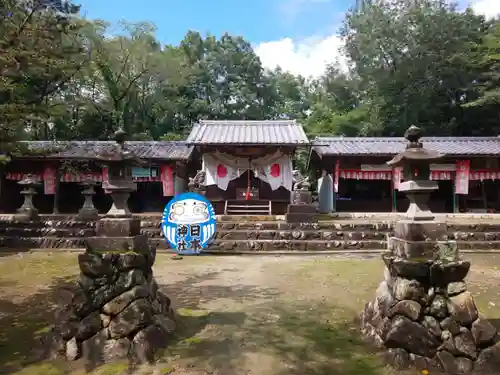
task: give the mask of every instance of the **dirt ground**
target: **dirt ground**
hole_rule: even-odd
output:
[[[155,265],[155,276],[163,291],[171,297],[178,312],[180,324],[176,338],[154,366],[136,370],[136,374],[217,375],[332,375],[342,374],[391,375],[396,373],[384,367],[377,354],[360,339],[355,321],[365,302],[374,297],[375,290],[382,278],[382,261],[377,257],[369,259],[310,256],[186,257],[181,260],[172,260],[170,256],[160,255]],[[58,302],[64,299],[66,285],[72,281],[77,272],[75,254],[42,254],[38,253],[0,257],[0,373],[23,375],[52,375],[80,373],[77,367],[70,369],[64,364],[52,362],[33,363],[31,354],[39,336],[47,330]],[[500,256],[494,255],[472,256],[473,266],[469,278],[469,286],[482,313],[496,324],[500,321]],[[126,364],[116,364],[103,367],[94,373],[102,375],[126,374]],[[416,369],[406,374],[419,374],[423,369]]]

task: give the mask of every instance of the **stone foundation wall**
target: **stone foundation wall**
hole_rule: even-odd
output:
[[[320,222],[311,224],[289,223],[282,221],[241,221],[233,217],[232,221],[222,221],[217,224],[217,231],[214,241],[208,250],[213,251],[233,253],[240,251],[256,252],[277,251],[338,251],[351,252],[382,251],[388,248],[388,240],[393,234],[393,222]],[[44,216],[40,222],[27,223],[0,217],[0,246],[9,249],[36,248],[85,248],[86,239],[96,236],[96,222],[77,221],[70,217],[60,217],[52,219]],[[500,250],[500,224],[451,224],[446,224],[446,239],[456,241],[461,250],[470,251]],[[148,236],[150,245],[162,249],[168,249],[167,244],[160,231],[160,218],[142,220],[140,232]]]
[[[361,319],[363,333],[378,346],[387,349],[387,361],[400,370],[413,365],[421,369],[440,369],[452,374],[469,374],[472,370],[481,371],[492,371],[500,369],[500,337],[492,324],[479,316],[477,308],[464,280],[470,268],[470,263],[466,261],[444,263],[440,262],[420,262],[398,259],[384,255],[385,266],[384,279],[377,290],[376,298],[365,306]]]
[[[170,299],[162,293],[153,277],[152,268],[155,258],[155,252],[152,248],[146,253],[108,253],[87,252],[78,256],[78,262],[81,273],[74,291],[72,301],[58,314],[56,324],[47,338],[48,342],[46,346],[51,356],[62,356],[69,360],[83,358],[86,363],[99,364],[115,359],[129,358],[138,363],[153,361],[155,349],[165,347],[176,326]]]

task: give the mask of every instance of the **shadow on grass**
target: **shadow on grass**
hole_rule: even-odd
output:
[[[22,366],[30,363],[34,360],[33,353],[33,348],[37,347],[40,337],[49,330],[50,326],[54,320],[54,315],[57,309],[59,303],[68,299],[70,292],[67,288],[71,288],[71,277],[65,278],[58,278],[48,287],[36,293],[17,303],[4,299],[0,298],[0,374],[9,374],[17,370]]]
[[[15,373],[26,366],[38,364],[39,360],[40,339],[47,332],[55,321],[55,316],[58,309],[71,300],[73,290],[76,285],[73,277],[55,279],[50,285],[31,295],[17,302],[0,297],[0,374],[10,374]],[[235,312],[209,312],[201,308],[199,304],[225,298],[244,303],[254,299],[273,298],[277,297],[277,292],[269,289],[240,285],[225,286],[217,285],[218,272],[189,276],[185,280],[160,287],[162,291],[172,298],[175,308],[179,310],[179,328],[170,345],[191,340],[210,323],[223,326],[241,326],[246,318],[246,314]],[[70,369],[66,364],[58,364],[56,366],[63,374],[70,373]],[[46,373],[45,368],[46,364],[39,363],[39,368],[33,374]],[[212,282],[212,285],[199,285],[205,282]],[[121,369],[117,374],[124,373]]]
[[[315,307],[303,305],[281,303],[276,301],[261,305],[255,310],[248,313],[244,322],[238,327],[220,327],[223,323],[219,321],[216,335],[193,337],[167,349],[165,361],[172,357],[181,358],[193,366],[214,372],[238,374],[249,365],[248,358],[258,358],[252,366],[252,371],[256,370],[255,366],[263,366],[258,372],[267,375],[321,375],[360,374],[369,375],[388,374],[385,367],[372,347],[363,341],[352,318],[354,312],[349,312],[329,306],[321,306]],[[208,325],[216,324],[209,313],[205,320]]]

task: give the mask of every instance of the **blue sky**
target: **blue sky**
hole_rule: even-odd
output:
[[[289,37],[295,40],[331,33],[335,30],[344,13],[349,7],[352,0],[213,0],[145,0],[141,1],[133,0],[81,0],[83,14],[90,18],[99,18],[112,22],[116,22],[122,19],[129,21],[152,21],[158,28],[158,38],[165,43],[178,43],[189,28],[204,33],[208,32],[217,35],[227,31],[232,34],[244,36],[248,40],[255,44]]]
[[[341,49],[343,44],[337,33],[345,13],[357,0],[165,0],[74,0],[82,6],[82,13],[89,19],[102,19],[115,24],[122,19],[131,22],[150,21],[158,27],[157,36],[162,43],[177,44],[191,28],[203,34],[209,33],[218,36],[225,32],[242,36],[252,44],[264,67],[269,68],[280,67],[295,74],[317,77],[322,74],[327,64],[338,62],[341,68],[347,66]],[[489,16],[500,15],[500,0],[459,0],[461,7],[471,4],[476,12]]]

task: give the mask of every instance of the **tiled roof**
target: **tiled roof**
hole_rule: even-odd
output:
[[[52,150],[56,151],[44,157],[55,158],[94,159],[97,154],[107,150],[112,150],[116,142],[111,141],[28,141],[24,142],[30,150],[36,151],[41,150]],[[184,142],[164,141],[128,141],[124,144],[141,159],[174,160],[185,160],[189,159],[193,150],[193,146],[187,146]]]
[[[209,121],[203,120],[194,125],[192,130],[186,141],[189,144],[224,144],[253,145],[263,144],[274,145],[296,145],[309,144],[309,141],[301,125],[294,120],[278,121]]]
[[[312,149],[319,155],[394,155],[403,151],[408,142],[404,138],[400,137],[385,138],[371,137],[360,138],[354,137],[317,137],[312,142]],[[426,148],[438,151],[443,154],[448,155],[493,155],[500,156],[500,137],[424,137],[421,140]]]

